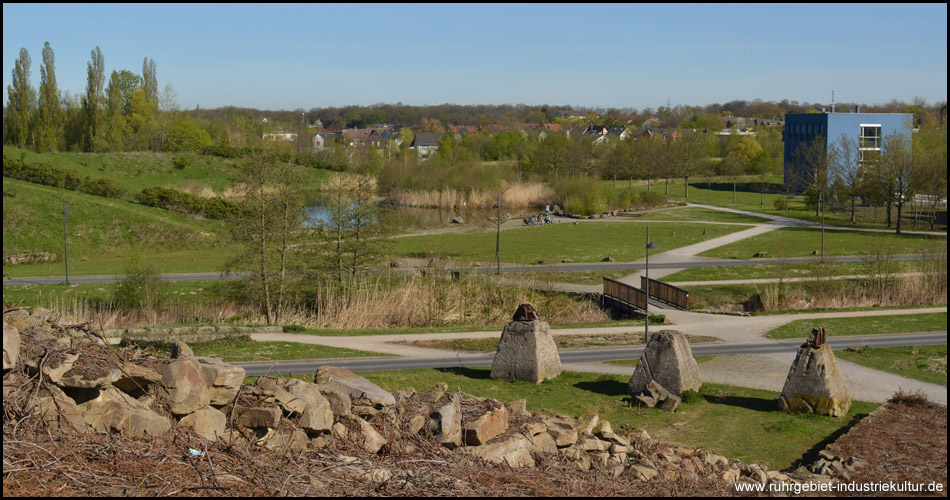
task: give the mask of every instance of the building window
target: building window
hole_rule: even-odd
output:
[[[882,135],[880,124],[860,124],[860,130],[859,143],[860,161],[864,161],[871,158],[876,158],[880,156]]]

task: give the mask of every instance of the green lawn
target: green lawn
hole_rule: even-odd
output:
[[[885,371],[925,382],[947,386],[947,345],[929,345],[925,346],[865,347],[858,349],[847,349],[835,351],[835,355],[841,359],[879,370]]]
[[[545,283],[566,283],[586,285],[602,285],[604,277],[615,279],[619,279],[625,276],[638,272],[638,269],[624,269],[620,270],[586,271],[549,271],[527,272],[518,273],[516,276],[525,281],[530,280]]]
[[[812,328],[824,325],[826,336],[842,336],[903,333],[947,331],[947,312],[938,313],[874,316],[797,320],[793,321],[771,331],[766,336],[770,338],[807,338]]]
[[[506,401],[526,399],[528,411],[581,416],[595,413],[618,429],[625,424],[647,430],[653,438],[693,447],[697,447],[751,463],[764,463],[777,470],[790,466],[794,461],[836,432],[844,432],[857,416],[867,414],[879,405],[855,401],[847,415],[839,419],[812,415],[786,414],[778,410],[778,392],[709,384],[702,386],[698,397],[690,398],[674,413],[653,409],[632,408],[623,402],[629,377],[569,372],[564,372],[555,379],[536,385],[519,382],[491,381],[488,367],[367,372],[359,373],[389,391],[411,386],[420,391],[443,381],[452,390],[459,390],[473,395]]]
[[[663,282],[706,281],[715,281],[749,279],[778,279],[780,275],[786,278],[801,278],[813,276],[814,264],[785,264],[783,270],[780,264],[767,264],[724,266],[701,267],[686,269],[664,277]],[[848,263],[835,263],[830,266],[830,275],[836,276],[857,275],[867,274],[867,264],[860,262],[850,262]],[[910,261],[897,261],[893,263],[895,273],[914,272],[914,263]]]
[[[563,222],[546,226],[521,228],[504,231],[501,236],[501,261],[530,265],[539,260],[548,263],[557,263],[570,258],[576,262],[598,262],[609,256],[618,262],[630,262],[645,257],[646,224],[618,222]],[[451,233],[398,238],[394,242],[393,251],[397,256],[422,258],[432,256],[467,261],[479,261],[486,262],[495,260],[496,235],[491,232],[469,234]],[[696,243],[749,228],[741,225],[700,225],[685,223],[655,223],[650,225],[652,241],[663,251]]]
[[[212,342],[189,344],[196,356],[207,356],[220,357],[227,362],[242,362],[284,360],[338,358],[346,358],[376,356],[387,356],[384,354],[318,345],[274,341],[258,342],[251,340],[246,336],[238,336],[216,340]],[[170,356],[172,348],[171,344],[146,344],[144,347],[160,357]]]
[[[670,209],[647,213],[637,218],[637,220],[689,221],[703,221],[751,224],[768,222],[771,220],[766,218],[703,208],[695,207],[682,207],[680,208]]]
[[[222,223],[124,201],[109,199],[72,191],[3,178],[3,250],[5,255],[45,251],[63,255],[63,200],[66,200],[70,275],[93,274],[120,274],[131,253],[140,254],[145,262],[154,262],[165,272],[185,272],[214,271],[221,267],[231,250],[226,244],[225,230]],[[62,259],[57,262],[4,266],[4,276],[44,276],[65,274],[65,263]]]
[[[59,309],[59,306],[76,298],[92,302],[111,303],[113,292],[117,286],[113,283],[75,284],[68,285],[64,284],[3,286],[3,303],[8,304],[44,307],[50,309]],[[177,298],[192,298],[206,301],[219,296],[226,282],[203,280],[201,281],[176,281],[164,282],[166,297],[173,300]]]
[[[863,232],[825,229],[824,234],[825,243],[824,250],[826,256],[844,256],[861,255],[869,249],[887,249],[893,254],[911,254],[925,249],[933,253],[946,250],[947,240],[945,236],[929,236],[875,232]],[[782,228],[701,253],[699,256],[740,259],[751,259],[758,252],[768,252],[769,257],[797,257],[812,256],[814,251],[821,250],[821,229],[805,228]]]

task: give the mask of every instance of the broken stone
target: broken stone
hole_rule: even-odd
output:
[[[547,427],[547,431],[554,439],[558,447],[566,446],[574,444],[578,438],[578,434],[572,425],[560,419],[554,418],[544,419],[544,423]]]
[[[639,464],[631,464],[630,469],[631,473],[638,479],[642,481],[648,481],[653,479],[659,475],[659,472],[655,469],[651,467],[645,465]]]
[[[121,376],[112,384],[126,393],[135,394],[146,391],[152,384],[159,382],[162,378],[158,372],[149,368],[132,363],[126,362],[122,366]]]
[[[226,430],[227,418],[225,414],[219,410],[211,407],[207,407],[196,411],[186,416],[179,421],[179,425],[192,428],[199,437],[213,442],[224,436]]]
[[[279,422],[282,414],[280,408],[272,406],[260,407],[248,407],[235,405],[234,410],[234,422],[239,425],[252,428],[276,428]]]
[[[545,431],[531,436],[531,453],[543,453],[554,454],[558,452],[556,443],[553,437]]]
[[[113,387],[110,386],[98,392],[98,397],[84,402],[78,406],[86,423],[99,432],[107,432],[114,431],[134,437],[140,437],[147,434],[154,436],[163,434],[171,428],[171,424],[166,418],[159,415],[137,400]]]
[[[383,436],[379,434],[373,426],[361,418],[352,415],[350,418],[356,421],[359,426],[362,440],[361,441],[361,446],[371,453],[377,453],[380,449],[388,443]]]
[[[430,416],[429,428],[432,435],[444,446],[451,449],[461,446],[462,442],[461,409],[460,402],[457,394],[452,395],[452,401],[436,409]]]
[[[214,406],[224,406],[230,404],[236,396],[246,376],[246,372],[244,368],[225,363],[220,358],[206,357],[197,358],[200,370],[208,388],[210,404]]]
[[[199,371],[197,361],[190,359],[183,359],[170,362],[161,368],[162,381],[167,391],[166,398],[171,412],[176,415],[187,415],[210,404],[210,393]]]
[[[470,452],[486,461],[495,464],[507,463],[511,468],[522,467],[535,467],[535,463],[530,452],[532,445],[531,441],[521,434],[517,434],[478,446],[467,448]]]
[[[3,326],[3,344],[2,367],[4,371],[12,369],[15,367],[19,359],[20,345],[20,336],[17,328],[10,325],[4,319]]]
[[[54,385],[47,386],[49,394],[37,398],[36,403],[36,407],[40,417],[45,425],[67,429],[71,429],[81,432],[86,431],[86,423],[83,417],[82,412],[73,399],[69,397],[58,387]]]
[[[522,399],[518,400],[512,401],[505,403],[505,405],[508,409],[510,415],[519,416],[529,416],[532,414],[526,410],[526,399]]]
[[[550,328],[547,322],[540,320],[533,321],[512,321],[507,325],[502,333],[493,361],[490,375],[493,380],[517,380],[536,384],[559,375],[561,371],[561,364],[557,348],[550,333]]]
[[[349,395],[343,391],[333,386],[325,384],[314,384],[314,387],[327,399],[330,404],[331,409],[335,417],[339,418],[350,414],[351,408],[351,400]]]
[[[333,424],[334,415],[329,402],[316,387],[311,384],[298,379],[289,379],[284,386],[287,392],[292,395],[294,399],[284,405],[285,410],[291,407],[293,412],[300,415],[299,425],[304,429],[311,432],[319,432],[329,430]]]
[[[171,357],[174,359],[179,359],[187,357],[193,357],[194,353],[192,349],[186,343],[182,342],[176,342],[173,347]]]
[[[478,445],[483,444],[503,433],[508,429],[508,410],[504,405],[481,415],[473,421],[466,423],[463,429],[464,433],[465,441],[467,445]]]
[[[330,385],[349,395],[352,399],[365,398],[378,405],[387,406],[395,404],[395,398],[388,392],[364,378],[359,376],[344,368],[332,366],[321,366],[313,378],[316,383]]]
[[[675,411],[681,403],[681,398],[675,395],[671,395],[660,405],[660,409],[668,411]]]
[[[839,369],[830,345],[825,344],[818,348],[812,348],[806,343],[800,347],[788,375],[779,400],[780,408],[786,412],[816,413],[822,415],[837,417],[845,415],[850,407],[851,401],[844,379]]]

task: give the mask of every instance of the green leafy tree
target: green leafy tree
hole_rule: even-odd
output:
[[[8,138],[9,142],[20,148],[25,148],[29,141],[31,112],[34,92],[30,84],[31,61],[27,48],[21,48],[12,73],[12,85],[8,86],[8,107],[6,119]]]
[[[105,81],[105,67],[104,58],[98,45],[91,53],[91,59],[87,66],[87,88],[83,106],[85,118],[85,133],[84,142],[86,151],[100,151],[102,139],[102,112]]]
[[[154,107],[158,102],[158,96],[159,92],[157,80],[157,69],[154,60],[146,57],[143,62],[142,86],[145,92],[145,97],[151,102]]]
[[[122,70],[118,72],[119,82],[119,87],[121,91],[121,98],[122,104],[121,108],[123,116],[129,116],[132,112],[132,95],[135,90],[143,87],[143,79],[139,75],[127,70]]]
[[[122,98],[119,74],[117,71],[113,71],[110,78],[110,82],[107,89],[106,118],[107,129],[106,141],[110,151],[118,152],[123,150],[123,140],[125,133],[125,120],[122,114]]]
[[[198,153],[202,152],[206,148],[212,145],[212,141],[208,132],[196,124],[190,121],[178,121],[169,126],[167,139],[165,145],[165,150],[171,152],[181,152],[188,151]]]
[[[719,166],[719,175],[729,176],[733,182],[733,206],[736,202],[736,186],[738,176],[745,174],[755,169],[754,163],[759,160],[763,152],[761,145],[754,139],[748,136],[730,136],[724,149],[725,156]]]
[[[41,77],[40,85],[37,136],[37,151],[42,152],[55,152],[59,150],[62,134],[63,112],[55,74],[55,57],[49,42],[45,42],[43,52],[43,64],[40,69]]]

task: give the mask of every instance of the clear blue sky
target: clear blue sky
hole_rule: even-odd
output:
[[[701,105],[738,99],[788,100],[828,103],[834,88],[836,101],[874,104],[923,97],[930,103],[947,100],[947,4],[748,5],[616,4],[441,5],[357,4],[67,5],[3,3],[3,86],[7,87],[21,46],[30,51],[33,86],[39,85],[43,43],[49,41],[55,53],[59,90],[84,93],[90,52],[99,45],[108,71],[126,69],[141,75],[143,58],[154,58],[160,88],[171,81],[182,108],[234,106],[273,110],[381,103],[430,104],[544,104],[595,107],[656,107],[667,103]]]

